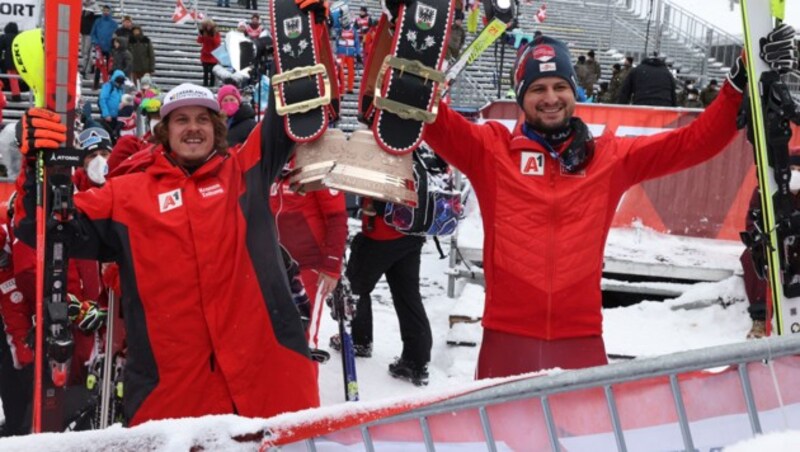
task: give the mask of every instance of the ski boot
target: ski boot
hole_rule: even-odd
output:
[[[372,355],[372,344],[364,345],[354,344],[354,351],[356,357],[370,358]],[[341,338],[339,334],[335,334],[330,338],[329,345],[330,348],[337,351],[341,351],[342,346],[341,342]]]
[[[397,358],[394,362],[389,365],[388,369],[391,376],[395,378],[411,382],[414,385],[419,387],[428,385],[429,379],[429,374],[426,365],[419,367],[409,361],[402,358]]]

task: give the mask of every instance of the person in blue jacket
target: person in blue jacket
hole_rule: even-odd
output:
[[[115,130],[119,112],[119,108],[124,92],[124,86],[126,79],[125,74],[120,70],[115,70],[108,82],[104,83],[99,96],[98,102],[104,127],[111,133]]]
[[[98,59],[106,66],[106,71],[99,70],[95,71],[94,86],[94,90],[98,89],[101,72],[108,72],[110,60],[110,53],[112,49],[112,40],[119,25],[111,16],[111,7],[105,4],[102,8],[102,14],[94,23],[90,35],[92,45],[102,53],[102,58],[97,54]],[[103,82],[107,82],[104,78]]]

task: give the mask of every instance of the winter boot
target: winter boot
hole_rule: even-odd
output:
[[[354,344],[354,351],[356,357],[370,358],[372,355],[372,344],[364,345]],[[342,346],[341,339],[339,334],[334,334],[336,335],[331,336],[329,343],[330,348],[337,351],[341,351]]]
[[[757,339],[762,338],[766,336],[766,320],[753,320],[752,326],[750,330],[747,335],[747,339]]]
[[[389,374],[395,378],[408,381],[417,386],[426,386],[428,383],[429,375],[426,364],[420,367],[402,358],[397,358],[394,363],[389,364]]]

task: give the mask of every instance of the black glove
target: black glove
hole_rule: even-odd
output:
[[[68,308],[68,315],[70,320],[77,325],[80,330],[87,333],[96,331],[105,324],[107,317],[107,310],[99,307],[95,301],[91,300],[86,300],[82,302],[72,294],[68,294],[69,303]]]
[[[399,10],[399,6],[402,4],[408,5],[410,3],[410,0],[383,0],[383,9],[389,13],[389,21],[392,22],[397,18]]]
[[[342,276],[332,294],[326,298],[326,302],[331,309],[331,317],[338,322],[340,313],[343,313],[345,319],[351,320],[355,318],[356,314],[357,302],[351,291],[349,282],[345,276]]]
[[[356,62],[360,64],[364,63],[363,62],[363,59],[361,55],[356,55]]]
[[[748,79],[747,77],[746,66],[742,57],[740,56],[736,58],[736,59],[727,76],[727,78],[730,83],[737,91],[741,93],[745,91]]]
[[[798,68],[798,53],[795,41],[795,29],[789,24],[783,23],[770,32],[766,37],[760,39],[760,58],[769,65],[771,69],[780,73],[785,73]]]

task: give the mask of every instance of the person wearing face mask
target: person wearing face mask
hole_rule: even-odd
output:
[[[761,249],[755,254],[753,249],[747,246],[740,257],[743,270],[743,276],[746,294],[749,304],[748,310],[752,323],[750,331],[745,335],[749,339],[758,339],[766,336],[767,310],[766,302],[767,298],[768,280],[764,277],[760,277],[756,267],[763,268],[766,263],[766,257]],[[789,160],[791,171],[790,190],[793,195],[794,209],[800,209],[800,146],[789,149]],[[756,185],[751,197],[746,219],[746,233],[749,235],[755,232],[762,220],[760,191]]]
[[[249,134],[256,125],[255,113],[252,107],[247,103],[242,103],[241,95],[238,89],[232,85],[224,85],[218,90],[217,99],[221,110],[225,115],[228,128],[227,140],[229,146],[241,145],[247,138]]]
[[[110,136],[106,130],[96,127],[92,127],[82,131],[77,140],[79,148],[83,150],[84,154],[83,166],[76,169],[73,175],[73,183],[77,191],[84,191],[94,187],[101,187],[105,184],[108,171],[108,160],[112,152],[113,146]]]

